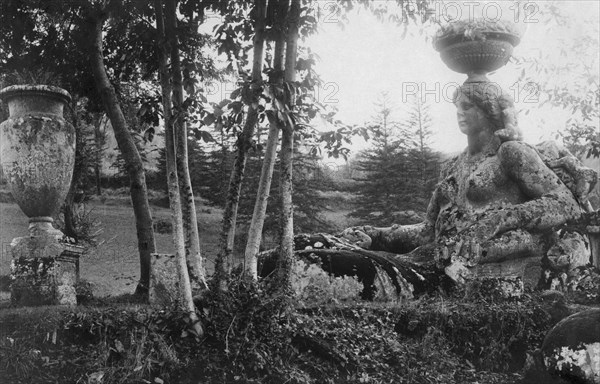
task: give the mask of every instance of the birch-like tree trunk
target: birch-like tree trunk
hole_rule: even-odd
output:
[[[171,102],[172,87],[170,81],[167,56],[168,46],[166,40],[161,0],[154,1],[158,34],[157,45],[161,86],[165,132],[166,162],[166,168],[169,200],[173,226],[173,239],[175,246],[179,280],[179,305],[187,312],[195,331],[200,336],[204,333],[195,311],[195,306],[193,302],[191,286],[186,259],[186,247],[182,209],[175,146],[174,118]]]
[[[176,147],[176,162],[177,168],[184,229],[186,257],[191,280],[194,285],[201,289],[207,289],[204,262],[201,254],[199,234],[194,197],[189,170],[187,135],[187,124],[184,117],[186,113],[183,109],[183,91],[179,44],[176,30],[177,26],[176,9],[178,0],[167,0],[165,8],[165,28],[170,50],[172,81],[172,96],[174,115],[174,139]]]
[[[282,289],[291,289],[291,272],[294,254],[293,207],[293,202],[292,198],[293,188],[292,178],[293,164],[294,125],[292,119],[287,119],[288,121],[284,124],[282,132],[282,140],[280,156],[280,162],[281,170],[280,174],[281,202],[281,217],[280,224],[281,228],[280,247],[280,256],[278,260],[278,277]],[[286,54],[285,80],[290,89],[294,89],[293,83],[296,79],[296,67],[298,32],[298,27],[300,11],[300,0],[292,0],[289,14],[287,35]],[[291,112],[295,103],[295,92],[291,91],[289,96],[288,105]]]
[[[257,270],[257,256],[259,252],[268,201],[276,158],[276,155],[279,133],[282,128],[279,119],[275,118],[271,118],[264,160],[262,166],[256,200],[250,225],[247,243],[244,258],[244,270],[246,275],[255,281],[258,277]],[[273,66],[275,75],[270,81],[274,87],[282,87],[283,83],[283,79],[280,74],[283,73],[283,67],[285,56],[285,34],[281,31],[278,35],[275,45]]]
[[[220,239],[220,250],[216,260],[215,273],[218,289],[222,291],[226,290],[226,278],[230,272],[236,229],[237,215],[241,190],[247,159],[247,153],[251,146],[254,130],[258,122],[258,102],[252,102],[248,107],[248,114],[243,128],[237,140],[237,151],[233,169],[231,174],[224,213],[222,229]],[[252,82],[257,85],[262,81],[262,73],[264,57],[265,23],[267,6],[265,0],[255,0],[256,16],[254,23],[255,35],[253,45],[253,55]]]
[[[272,180],[276,156],[280,127],[275,121],[270,124],[264,160],[262,166],[261,173],[256,200],[249,229],[248,239],[245,251],[245,274],[254,280],[257,280],[257,256],[259,252],[262,235]]]
[[[134,139],[128,129],[114,89],[109,80],[104,63],[103,52],[102,29],[108,14],[104,14],[93,17],[90,21],[93,35],[91,43],[90,60],[94,79],[108,117],[111,123],[118,146],[125,162],[130,182],[130,194],[135,217],[140,261],[140,279],[136,290],[137,294],[147,295],[149,286],[151,254],[155,252],[155,242],[152,224],[152,218],[148,200],[145,174],[141,157],[135,145]]]

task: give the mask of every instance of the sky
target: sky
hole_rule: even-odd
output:
[[[466,148],[466,137],[458,131],[455,109],[451,101],[453,90],[466,79],[466,75],[456,73],[447,68],[433,48],[431,43],[417,33],[402,38],[401,29],[393,23],[378,21],[374,15],[364,10],[351,12],[342,29],[330,1],[318,1],[321,13],[319,33],[311,37],[305,42],[320,57],[316,69],[325,82],[318,94],[321,102],[335,106],[339,110],[338,117],[347,124],[362,124],[370,119],[374,112],[374,102],[381,91],[388,92],[398,106],[400,119],[408,95],[418,86],[425,91],[425,99],[431,106],[434,135],[432,145],[435,149],[448,153],[458,152]],[[534,56],[552,61],[561,59],[558,54],[560,39],[576,39],[589,31],[589,25],[597,26],[599,22],[599,2],[595,0],[557,1],[560,11],[574,20],[588,20],[588,27],[582,28],[583,23],[571,22],[564,26],[543,23],[536,13],[537,4],[529,5],[528,15],[519,15],[518,20],[527,28],[522,40],[515,49],[514,56]],[[537,84],[522,84],[517,82],[521,71],[515,64],[510,63],[488,77],[512,94],[520,111],[519,122],[527,142],[534,143],[554,138],[557,130],[565,126],[570,113],[558,108],[540,107],[536,93]],[[597,74],[599,50],[597,46],[581,61],[594,62]],[[461,11],[463,18],[469,14],[478,16],[481,2],[472,2],[470,9]],[[440,16],[455,17],[458,13],[450,7],[438,9]],[[513,2],[504,0],[501,5],[506,16],[516,17],[509,8]],[[486,7],[489,17],[496,18],[493,7]],[[355,139],[355,150],[366,145]]]
[[[419,28],[410,28],[407,36],[403,37],[401,28],[396,23],[379,21],[373,13],[360,8],[349,12],[343,23],[334,0],[318,0],[313,3],[318,15],[318,33],[307,38],[302,44],[309,47],[319,58],[315,69],[324,82],[317,92],[319,102],[338,108],[337,118],[349,125],[362,125],[374,116],[374,103],[381,92],[387,92],[397,106],[396,119],[401,120],[408,100],[416,88],[420,89],[431,109],[433,131],[432,148],[445,153],[458,153],[466,147],[466,137],[458,131],[455,108],[451,101],[453,91],[466,80],[466,75],[454,72],[445,66],[429,39],[438,28],[433,26],[423,28],[424,34],[419,34]],[[582,56],[575,57],[571,54],[561,55],[561,47],[568,49],[573,42],[589,34],[597,35],[600,22],[600,0],[543,0],[533,1],[493,0],[442,0],[441,5],[434,7],[434,16],[443,24],[453,19],[466,19],[476,17],[516,21],[519,29],[525,31],[519,44],[512,53],[516,57],[535,57],[547,63],[556,64],[565,62],[591,65],[597,84],[600,46],[594,46]],[[543,96],[536,94],[540,84],[519,81],[522,69],[510,61],[506,66],[489,75],[490,80],[499,84],[513,96],[519,115],[519,122],[525,141],[533,144],[556,138],[556,132],[566,126],[571,113],[560,108],[540,104]],[[236,87],[233,82],[209,85],[207,91],[210,101],[217,101],[228,96]],[[568,21],[558,26],[555,19],[547,25],[540,11],[551,2]],[[551,80],[558,83],[575,84],[581,68],[575,68],[573,74],[565,74],[564,78]],[[355,153],[369,145],[356,137],[350,150]],[[213,19],[204,26],[208,33],[219,20]],[[387,6],[394,1],[376,0],[375,4]],[[325,130],[331,127],[320,127]]]

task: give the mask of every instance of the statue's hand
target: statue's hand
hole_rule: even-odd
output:
[[[495,132],[494,134],[499,137],[502,142],[522,140],[522,134],[518,126],[508,125],[506,125],[506,128],[501,129]]]
[[[545,163],[552,169],[557,169],[561,168],[566,171],[569,176],[573,179],[573,182],[564,178],[560,178],[580,201],[587,201],[588,194],[592,191],[598,180],[598,173],[592,169],[585,166],[574,156],[569,154],[560,158],[552,160],[549,160]]]
[[[489,246],[490,241],[506,231],[518,228],[517,213],[507,207],[497,211],[489,211],[475,215],[472,219],[471,224],[458,231],[457,235],[441,240],[443,259],[452,262],[459,261],[467,266],[477,265],[482,257],[482,250]]]
[[[483,215],[479,215],[473,223],[457,234],[466,241],[474,240],[480,243],[487,241],[506,230],[506,224],[505,217],[499,213],[487,213]]]
[[[444,266],[445,266],[457,263],[468,267],[477,265],[482,256],[482,249],[481,242],[475,238],[463,237],[458,235],[444,239],[437,251],[437,260],[442,261]]]
[[[372,241],[371,237],[365,233],[367,227],[351,227],[346,229],[341,233],[340,237],[343,238],[349,242],[362,248],[367,249],[371,248]]]

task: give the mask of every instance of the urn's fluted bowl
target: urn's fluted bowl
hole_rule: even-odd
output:
[[[448,67],[454,71],[467,74],[473,72],[486,73],[494,71],[504,66],[509,60],[513,52],[513,44],[505,39],[491,39],[477,40],[448,41],[438,44],[441,58]]]
[[[520,43],[520,35],[512,24],[508,22],[491,22],[476,19],[472,21],[458,21],[445,26],[440,29],[434,39],[434,48],[439,51],[442,59],[447,66],[454,71],[461,73],[487,73],[499,69],[507,63],[513,52],[513,48]]]
[[[25,214],[31,218],[51,217],[57,212],[64,200],[69,188],[73,172],[75,152],[75,131],[72,125],[65,121],[63,117],[64,105],[70,101],[70,94],[61,88],[42,85],[23,85],[5,88],[0,91],[0,98],[8,104],[9,118],[0,125],[0,158],[4,173],[8,181],[13,196]]]

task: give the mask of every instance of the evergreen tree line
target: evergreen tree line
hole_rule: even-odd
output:
[[[381,93],[375,103],[375,114],[367,126],[371,136],[370,146],[358,154],[356,161],[357,176],[353,178],[356,182],[354,192],[358,194],[357,207],[351,214],[367,224],[378,225],[405,224],[421,220],[436,184],[440,168],[440,154],[431,148],[432,129],[431,125],[430,106],[422,101],[418,95],[407,102],[403,119],[397,119],[398,108],[388,93]]]

